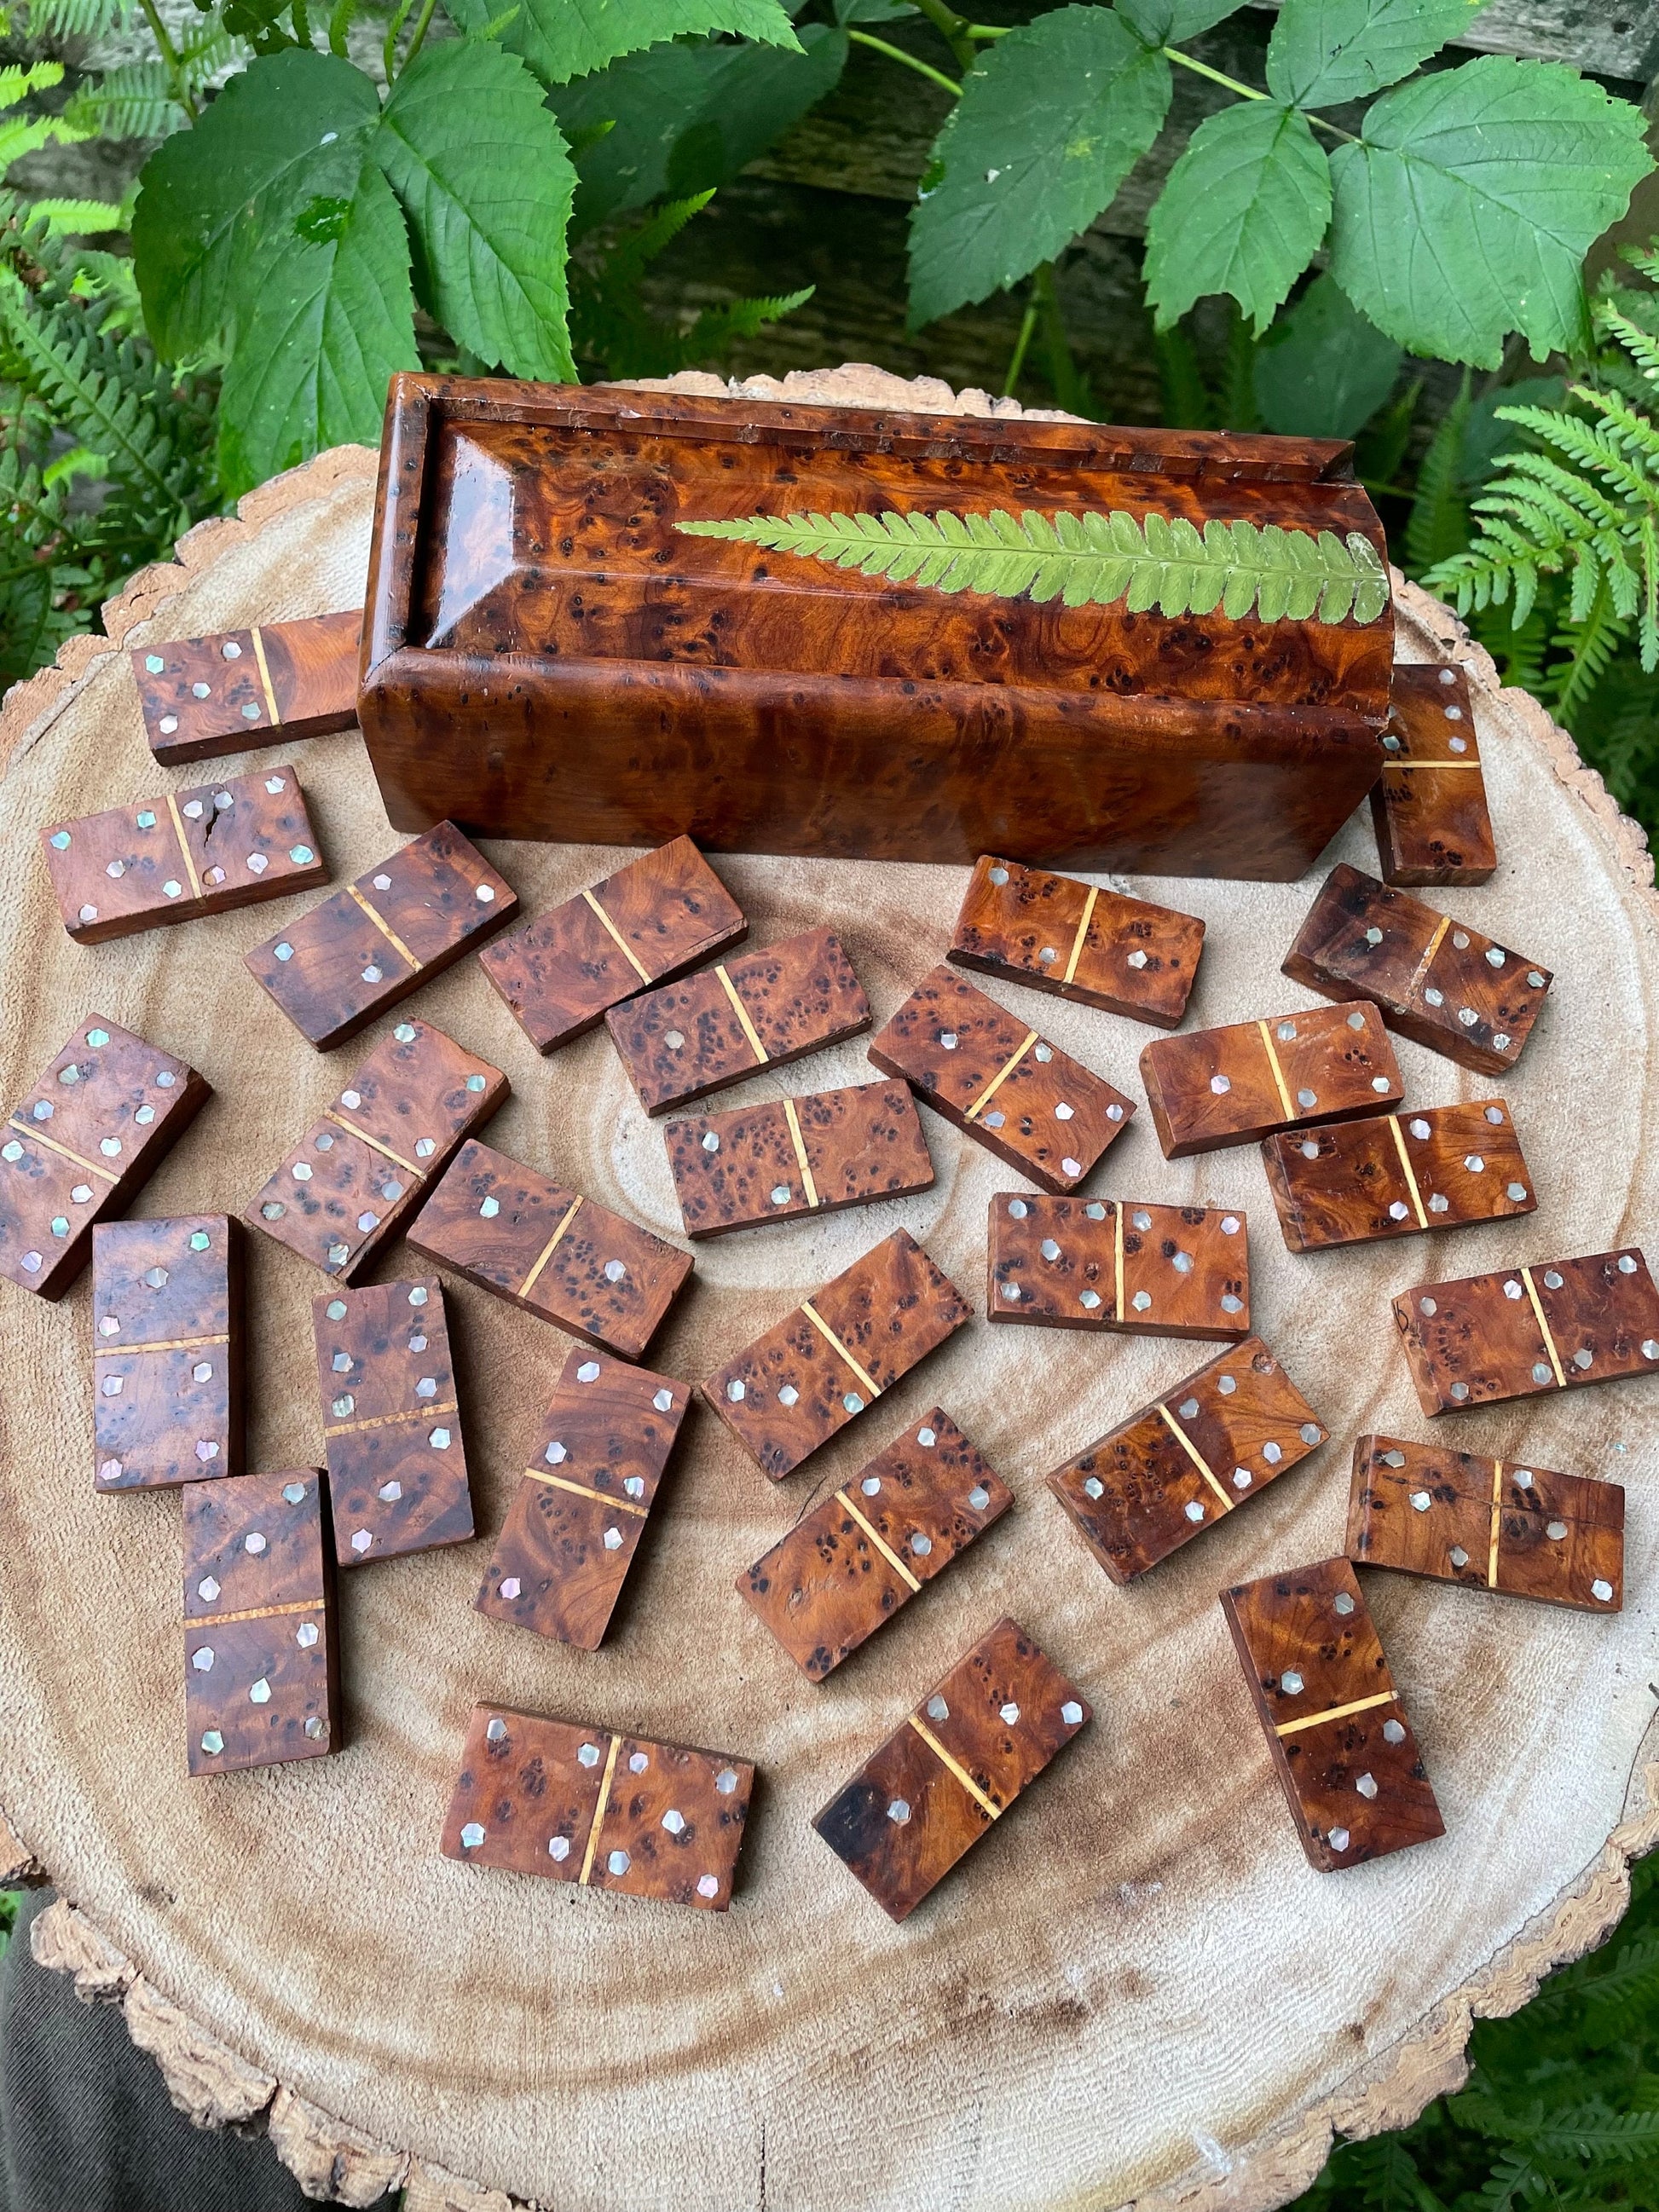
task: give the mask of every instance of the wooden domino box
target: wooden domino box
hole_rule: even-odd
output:
[[[459,1774],[441,1832],[442,1854],[467,1864],[561,1881],[611,1893],[720,1911],[728,1908],[756,1776],[752,1763],[721,1753],[660,1742],[499,1706],[479,1705],[470,1717]]]
[[[975,864],[947,956],[949,962],[1169,1030],[1177,1027],[1184,1015],[1202,948],[1206,924],[1194,917],[1048,871],[1032,869],[994,855],[983,855]]]
[[[1356,1865],[1438,1837],[1444,1829],[1416,1739],[1405,1716],[1380,1642],[1348,1559],[1340,1557],[1231,1588],[1220,1599],[1298,1836],[1310,1863],[1322,1873]]]
[[[991,1322],[1193,1338],[1237,1340],[1251,1334],[1247,1221],[1243,1211],[1000,1193],[989,1201],[987,1312]]]
[[[517,895],[453,825],[445,822],[424,835],[244,956],[248,970],[301,1034],[320,1051],[338,1045],[484,941],[517,912]]]
[[[90,1257],[94,1224],[121,1212],[151,1176],[210,1095],[210,1085],[193,1068],[100,1015],[76,1028],[0,1133],[0,1274],[49,1301],[60,1298]]]
[[[876,1066],[908,1082],[923,1101],[1012,1167],[1055,1194],[1073,1191],[1092,1170],[1135,1111],[1133,1101],[1053,1045],[945,964],[931,971],[868,1046],[868,1056]]]
[[[1047,1482],[1099,1565],[1120,1585],[1135,1579],[1301,1462],[1326,1440],[1328,1432],[1265,1346],[1254,1337],[1229,1349],[1049,1475]]]
[[[1468,683],[1462,670],[1447,665],[1395,664],[1389,724],[1383,735],[1384,765],[1370,798],[1382,879],[1390,885],[1476,885],[1489,880],[1496,867],[1497,855]]]
[[[94,943],[283,896],[326,881],[328,876],[294,769],[285,764],[233,781],[204,786],[45,828],[40,834],[52,886],[67,933],[80,943]]]
[[[576,1351],[565,1362],[475,1601],[477,1611],[582,1650],[596,1650],[602,1642],[639,1547],[690,1400],[684,1382],[592,1352]]]
[[[422,1022],[404,1021],[370,1052],[343,1090],[245,1207],[242,1218],[342,1282],[356,1279],[403,1229],[464,1139],[494,1115],[509,1092],[503,1072],[465,1052],[442,1032]]]
[[[183,1492],[185,1671],[189,1773],[197,1777],[329,1754],[341,1747],[337,1660],[326,1486],[313,1468],[191,1485]]]
[[[1630,1249],[1490,1273],[1474,1278],[1422,1283],[1395,1296],[1392,1307],[1412,1379],[1425,1413],[1435,1414],[1485,1403],[1582,1387],[1659,1370],[1659,1293],[1640,1251]]]
[[[1618,1612],[1622,1605],[1625,1492],[1618,1483],[1573,1476],[1375,1434],[1359,1437],[1354,1447],[1346,1549],[1356,1562],[1595,1612]]]
[[[971,1318],[971,1310],[909,1232],[901,1229],[877,1245],[700,1385],[703,1396],[770,1480],[782,1479]]]
[[[436,1281],[422,1279],[333,1291],[313,1300],[313,1331],[337,1564],[347,1567],[468,1540],[474,1534],[473,1513],[443,1293]]]
[[[1157,1039],[1143,1049],[1139,1064],[1161,1147],[1169,1160],[1257,1140],[1276,1130],[1369,1115],[1400,1102],[1404,1086],[1377,1009],[1364,1000]]]
[[[894,1921],[903,1921],[1093,1717],[1090,1705],[1015,1620],[1005,1617],[955,1665],[811,1823],[817,1833]]]
[[[1479,1224],[1532,1212],[1538,1200],[1506,1101],[1486,1099],[1272,1135],[1262,1145],[1263,1161],[1286,1247],[1303,1252]]]
[[[1552,972],[1411,896],[1344,864],[1328,876],[1282,966],[1285,975],[1328,998],[1346,1000],[1363,996],[1376,1004],[1388,1027],[1474,1071],[1500,1075],[1512,1068],[1528,1039],[1552,981]]]
[[[739,1577],[735,1587],[789,1656],[811,1680],[822,1680],[1009,1508],[1013,1495],[944,1410],[936,1406]]]
[[[744,1228],[917,1193],[933,1185],[934,1171],[908,1087],[890,1079],[671,1121],[664,1131],[683,1220],[691,1239],[705,1239]]]
[[[362,629],[361,610],[146,647],[130,653],[146,736],[156,760],[173,764],[240,751],[270,743],[273,736],[306,738],[350,728],[356,721],[358,663]]]
[[[598,1025],[609,1010],[647,988],[669,981],[745,938],[749,924],[739,908],[688,836],[680,836],[629,865],[487,947],[479,957],[483,973],[539,1052],[551,1052]]]
[[[101,1224],[94,1230],[93,1281],[94,1489],[117,1491],[171,1486],[243,1474],[245,1350],[243,1258],[240,1224],[222,1215]]]

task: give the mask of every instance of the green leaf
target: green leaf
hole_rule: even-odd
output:
[[[1497,368],[1508,332],[1520,330],[1535,357],[1584,343],[1587,320],[1580,270],[1589,246],[1626,211],[1634,185],[1652,170],[1639,112],[1561,64],[1486,57],[1422,78],[1383,96],[1366,113],[1361,143],[1339,147],[1332,161],[1335,199],[1330,251],[1332,271],[1354,304],[1381,329],[1415,352]]]
[[[1127,172],[1156,137],[1172,96],[1169,64],[1108,8],[1072,5],[1056,9],[1000,40],[968,75],[961,100],[935,143],[932,168],[910,220],[910,315],[915,327],[1005,288],[1060,252],[1109,204]]]
[[[379,442],[389,377],[395,370],[417,368],[407,239],[398,203],[374,161],[365,159],[349,199],[316,198],[290,218],[284,237],[270,239],[251,308],[243,318],[221,391],[220,475],[233,496],[318,451],[343,441]]]
[[[1352,437],[1390,395],[1403,352],[1358,313],[1328,274],[1317,276],[1287,313],[1279,319],[1257,352],[1254,366],[1254,392],[1263,422],[1271,432],[1287,435]]]
[[[575,178],[562,138],[530,73],[518,58],[488,43],[461,40],[427,46],[392,84],[373,149],[408,216],[415,244],[416,293],[423,307],[459,342],[487,362],[523,377],[574,380],[567,331],[566,237]]]
[[[1116,11],[1151,46],[1179,44],[1237,13],[1243,0],[1120,0]]]
[[[239,279],[257,296],[256,244],[259,235],[318,193],[353,194],[366,143],[379,122],[379,99],[369,78],[338,58],[296,51],[255,61],[230,80],[191,129],[170,137],[144,164],[131,234],[147,323],[158,350],[167,360],[215,349],[234,319]]]
[[[546,86],[557,86],[593,74],[623,56],[682,37],[723,33],[797,52],[800,46],[787,12],[775,0],[519,0],[517,15],[501,32],[502,44],[520,54]],[[447,10],[464,31],[478,33],[498,0],[446,0]]]
[[[1205,118],[1174,167],[1148,218],[1145,267],[1147,293],[1159,329],[1166,328],[1200,296],[1230,293],[1261,335],[1321,242],[1331,211],[1329,167],[1304,115],[1264,100],[1238,103]]]
[[[1447,42],[1464,32],[1486,0],[1286,0],[1272,33],[1267,60],[1267,82],[1273,94],[1285,103],[1316,107],[1364,99],[1407,76]]]

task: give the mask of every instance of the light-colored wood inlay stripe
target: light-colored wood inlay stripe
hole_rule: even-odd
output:
[[[756,1056],[757,1065],[767,1063],[769,1057],[741,998],[723,963],[717,964],[714,970],[738,1018],[746,1040]]]
[[[202,889],[194,859],[188,842],[182,817],[174,794],[167,793],[167,801],[180,854],[190,880],[192,899],[198,901],[203,897]]]
[[[1404,996],[1407,1003],[1415,996],[1450,925],[1450,916],[1442,915],[1407,986]]]
[[[583,1203],[581,1196],[578,1195],[564,1215],[522,1283],[518,1296],[527,1298],[539,1277]]]
[[[267,661],[261,629],[256,626],[252,629],[250,635],[270,721],[273,726],[280,726],[282,719],[279,712]]]
[[[648,985],[653,980],[648,970],[645,968],[591,890],[584,888],[580,895],[611,938],[641,981]]]
[[[647,1517],[649,1509],[644,1504],[616,1497],[532,1466],[523,1469],[526,1478],[593,1500],[618,1511],[641,1518]]]
[[[598,1799],[586,1846],[579,1881],[580,1885],[586,1885],[589,1881],[619,1752],[621,1738],[612,1734]]]
[[[197,1630],[228,1623],[324,1611],[324,1600],[320,1598],[224,1613],[185,1617],[186,1630]]]
[[[111,1357],[142,1352],[166,1352],[191,1349],[229,1342],[228,1334],[222,1333],[182,1340],[138,1340],[120,1344],[104,1344],[94,1346],[94,1358]]]
[[[800,1309],[872,1397],[880,1395],[882,1389],[860,1364],[839,1337],[817,1312],[809,1298],[802,1302]]]
[[[1529,1267],[1523,1267],[1520,1272],[1528,1296],[1540,1334],[1553,1368],[1557,1387],[1565,1389],[1565,1378],[1554,1340],[1545,1316]]]
[[[42,1134],[37,1127],[14,1116],[9,1125],[13,1130],[114,1187],[121,1181],[118,1175],[85,1158],[56,1140]]]
[[[855,1522],[879,1553],[901,1577],[913,1592],[920,1591],[921,1583],[887,1543],[845,1491],[838,1490],[835,1494],[836,1499]]]
[[[1429,1224],[1398,1116],[1390,1115],[1385,1117],[1393,1135],[1419,1227],[1426,1229]]]
[[[459,1413],[458,1401],[449,1401],[436,1403],[406,1413],[392,1414],[325,1425],[325,1435],[328,1437],[352,1433],[435,1418],[439,1415]]]
[[[820,1202],[799,1121],[793,1099],[787,1097],[781,1102],[801,1176],[806,1202],[810,1207],[817,1208]]]
[[[1497,1588],[1500,1531],[1501,1528],[1503,1462],[1496,1459],[1493,1463],[1493,1476],[1488,1567],[1488,1587]]]
[[[1443,760],[1437,759],[1407,760],[1391,757],[1384,762],[1384,772],[1414,769],[1473,771],[1479,772],[1483,765],[1480,760]]]
[[[1160,1403],[1157,1409],[1170,1430],[1220,1501],[1224,1510],[1231,1511],[1235,1502],[1164,1404]]]
[[[1258,1027],[1281,1103],[1285,1119],[1288,1121],[1298,1119],[1297,1109],[1293,1105],[1267,1020],[1259,1020]]]
[[[1121,1323],[1124,1321],[1125,1281],[1125,1251],[1122,1202],[1109,1201],[1113,1203],[1115,1217],[1115,1280],[1114,1319]]]
[[[411,969],[418,972],[422,964],[404,941],[354,883],[345,885],[345,890]]]
[[[1062,983],[1070,984],[1074,979],[1098,895],[1097,888],[1091,885],[1088,889],[1085,904],[1066,969],[1061,980]]]
[[[1392,1689],[1304,1717],[1278,1724],[1274,1732],[1280,1738],[1328,1723],[1397,1701],[1398,1692]]]
[[[966,1770],[942,1744],[921,1719],[912,1713],[908,1723],[947,1770],[993,1820],[999,1818],[1003,1808],[978,1785]]]
[[[1018,1048],[1009,1058],[992,1080],[966,1109],[964,1119],[971,1121],[978,1115],[1012,1073],[1027,1052],[1038,1040],[1039,1033],[1034,1030],[1027,1033]]]
[[[325,1109],[323,1118],[331,1121],[408,1173],[418,1178],[424,1176],[431,1171],[407,1160],[379,1139],[372,1135],[334,1107]]]

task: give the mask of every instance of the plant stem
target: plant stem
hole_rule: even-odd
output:
[[[960,98],[962,91],[961,84],[921,59],[878,37],[854,29],[848,33],[850,41],[861,45],[908,67],[944,88],[954,97]],[[426,13],[429,15],[434,0],[426,0]]]
[[[1003,386],[1003,396],[1012,397],[1014,393],[1037,320],[1038,305],[1035,283],[1027,303]]]
[[[140,0],[141,8],[155,39],[173,86],[175,97],[192,122],[198,118],[198,107],[190,93],[181,59],[153,0]]]
[[[938,31],[964,71],[973,67],[976,51],[967,24],[944,0],[916,0],[916,4]]]
[[[416,20],[414,31],[399,70],[399,75],[405,71],[418,52],[423,42],[434,11],[435,0],[422,0],[421,11]]]
[[[1162,49],[1165,58],[1187,68],[1231,91],[1239,97],[1256,100],[1263,100],[1268,98],[1267,94],[1225,75],[1194,58],[1167,46]]]
[[[1009,34],[1010,30],[1019,27],[999,27],[971,23],[964,25],[965,35],[975,40],[993,40]]]

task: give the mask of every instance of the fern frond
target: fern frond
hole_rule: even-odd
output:
[[[103,73],[96,82],[80,87],[65,106],[64,117],[76,126],[114,141],[159,138],[171,134],[188,119],[174,95],[164,64],[149,61],[121,64]]]
[[[131,0],[29,0],[29,30],[34,37],[63,39],[100,36],[125,27],[131,13]]]
[[[607,286],[637,283],[646,268],[715,196],[712,189],[689,197],[664,203],[651,212],[647,220],[621,240],[606,258],[603,276]]]
[[[1407,527],[1407,558],[1413,575],[1419,575],[1465,545],[1468,511],[1461,484],[1464,442],[1472,409],[1471,375],[1466,368],[1456,396],[1437,429],[1419,467],[1415,495]]]
[[[753,337],[763,327],[793,313],[813,296],[816,287],[808,286],[798,291],[772,297],[741,298],[702,312],[685,338],[683,350],[689,363],[720,351],[732,339]]]
[[[1571,728],[1573,718],[1609,665],[1616,650],[1630,634],[1631,617],[1620,612],[1611,590],[1604,582],[1583,605],[1569,605],[1568,619],[1551,641],[1556,652],[1565,655],[1565,665],[1552,670],[1553,703],[1559,717]]]
[[[1124,510],[1085,511],[903,514],[890,510],[880,514],[806,514],[680,523],[683,534],[744,541],[866,574],[948,592],[969,590],[996,597],[1060,599],[1068,606],[1124,603],[1131,613],[1158,610],[1167,617],[1222,611],[1237,621],[1255,610],[1261,620],[1376,621],[1389,602],[1388,574],[1366,538],[1211,520],[1201,533],[1188,519],[1148,513],[1142,522]]]

